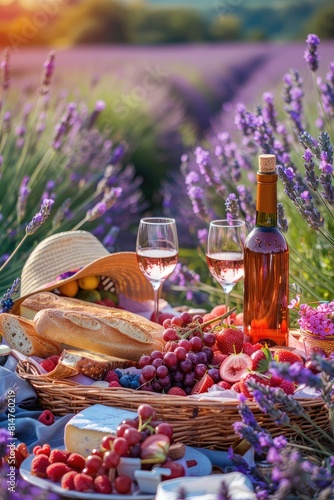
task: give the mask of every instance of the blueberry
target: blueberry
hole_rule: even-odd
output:
[[[130,387],[130,383],[129,379],[125,376],[122,376],[119,381],[119,383],[120,383],[122,387],[128,388]]]
[[[116,369],[114,371],[118,376],[120,379],[123,375],[123,374],[120,370]]]
[[[140,386],[139,385],[138,381],[134,380],[132,382],[131,380],[130,388],[132,389],[136,389]]]

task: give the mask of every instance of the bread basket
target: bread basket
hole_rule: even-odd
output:
[[[95,386],[80,385],[68,379],[58,380],[53,380],[39,373],[38,369],[32,362],[20,360],[17,366],[17,372],[21,378],[28,380],[36,391],[39,403],[43,408],[50,409],[55,415],[62,416],[72,413],[77,413],[85,408],[94,404],[102,404],[119,408],[136,411],[140,404],[147,403],[155,407],[157,418],[171,423],[174,429],[175,440],[182,442],[187,445],[221,450],[225,450],[235,442],[238,438],[233,429],[233,423],[240,420],[238,409],[238,401],[208,400],[199,400],[189,397],[176,396],[121,388],[103,388]],[[299,401],[313,422],[322,429],[328,428],[328,413],[323,401],[319,399],[304,399]],[[269,416],[262,413],[254,402],[249,402],[249,406],[253,412],[259,424],[270,431],[274,437],[283,434],[286,436],[295,436],[294,430],[288,427],[283,428],[273,422]],[[291,422],[300,426],[304,432],[312,435],[316,438],[322,436],[301,416],[290,415]]]

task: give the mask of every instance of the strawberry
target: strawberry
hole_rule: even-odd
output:
[[[292,381],[283,380],[279,386],[279,388],[283,390],[286,394],[290,395],[294,393],[295,391],[295,386]]]
[[[251,356],[252,361],[252,365],[251,369],[258,372],[265,373],[268,371],[268,367],[271,360],[272,362],[272,357],[270,349],[267,347],[262,347],[261,350],[258,350],[254,352]]]
[[[40,366],[48,373],[54,370],[56,366],[53,362],[53,361],[48,358],[46,358],[40,362]]]
[[[291,364],[298,362],[302,364],[303,365],[304,363],[302,358],[298,355],[290,351],[282,349],[279,349],[275,351],[275,359],[279,362],[283,362]]]
[[[219,349],[222,353],[228,355],[234,353],[239,353],[242,351],[243,341],[244,338],[243,333],[240,329],[236,328],[225,328],[216,333],[216,342]]]
[[[66,463],[60,462],[56,462],[49,465],[46,470],[47,478],[48,479],[54,482],[58,482],[64,475],[66,473],[71,471],[70,467],[65,464]]]
[[[248,386],[247,381],[252,380],[260,384],[268,386],[269,384],[269,378],[259,373],[253,372],[248,372],[250,373],[246,373],[241,377],[240,382],[240,387],[241,391],[246,397],[247,398],[251,399],[252,397],[252,391]]]
[[[75,489],[74,484],[74,477],[79,473],[76,471],[72,471],[65,473],[65,474],[61,479],[61,487],[64,489],[69,490],[73,490]]]
[[[250,356],[255,352],[261,349],[262,349],[263,345],[259,343],[255,344],[251,344],[250,342],[245,342],[243,343],[242,352]]]
[[[195,386],[191,389],[191,394],[199,394],[203,393],[208,392],[208,389],[214,385],[214,381],[206,372],[200,380],[196,382]]]
[[[269,383],[270,387],[279,387],[283,380],[282,377],[277,376],[273,375],[270,377],[270,381]]]
[[[175,386],[170,388],[167,394],[169,395],[186,396],[188,396],[187,395],[183,389]]]

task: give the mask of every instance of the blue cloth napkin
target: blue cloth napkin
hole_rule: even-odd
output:
[[[40,444],[49,443],[52,448],[63,446],[64,427],[68,421],[75,414],[70,414],[63,417],[55,417],[55,422],[51,425],[46,425],[38,421],[38,418],[41,414],[43,410],[38,404],[36,392],[27,380],[21,379],[16,373],[17,360],[14,356],[10,355],[3,366],[0,366],[0,397],[12,389],[16,390],[15,399],[15,412],[9,414],[15,416],[15,437],[18,443],[23,442],[27,444],[30,453],[35,445]],[[8,410],[6,407],[1,409],[0,414],[0,428],[8,428]]]

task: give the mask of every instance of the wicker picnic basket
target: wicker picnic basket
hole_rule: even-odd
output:
[[[119,408],[136,411],[141,402],[151,404],[156,410],[157,418],[171,423],[173,427],[175,440],[191,446],[225,450],[239,438],[235,433],[233,427],[234,422],[240,420],[237,407],[238,401],[199,400],[189,397],[184,397],[120,388],[104,388],[78,384],[68,379],[52,380],[45,375],[41,375],[35,365],[28,361],[18,361],[17,370],[20,377],[28,380],[36,391],[40,405],[46,409],[50,409],[55,415],[62,416],[72,413],[77,413],[85,408],[94,404],[102,404]],[[309,416],[317,426],[323,429],[328,428],[328,413],[322,400],[316,399],[298,400]],[[288,427],[282,428],[273,422],[269,416],[262,413],[254,402],[250,402],[249,406],[253,412],[259,424],[270,431],[274,437],[284,433],[285,436],[295,436],[294,430]],[[292,423],[300,425],[306,434],[312,433],[314,437],[320,437],[315,428],[300,416],[290,415]]]

